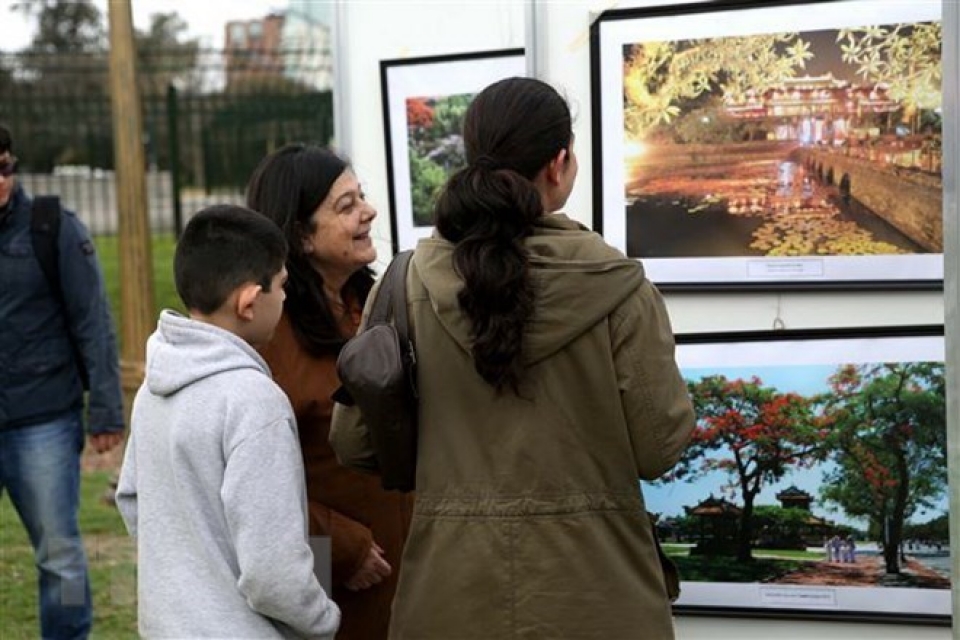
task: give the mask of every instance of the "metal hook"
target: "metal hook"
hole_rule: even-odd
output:
[[[785,323],[781,317],[782,301],[782,294],[777,294],[777,302],[776,315],[773,321],[773,330],[783,330],[786,328]]]

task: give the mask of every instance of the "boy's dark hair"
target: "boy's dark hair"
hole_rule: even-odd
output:
[[[252,281],[269,291],[273,277],[282,270],[287,254],[287,244],[282,232],[272,221],[253,211],[237,205],[214,205],[201,210],[190,219],[177,244],[174,259],[174,275],[177,292],[187,308],[208,315],[220,308],[237,288]]]
[[[8,128],[2,124],[0,124],[0,154],[12,151],[13,143],[12,136]]]

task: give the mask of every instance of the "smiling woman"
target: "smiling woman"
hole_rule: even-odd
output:
[[[369,233],[377,212],[366,200],[360,181],[344,159],[324,148],[293,143],[263,159],[248,184],[247,206],[271,218],[284,232],[289,246],[287,296],[282,317],[273,340],[261,350],[279,385],[287,393],[296,415],[307,480],[311,535],[331,538],[332,596],[343,613],[338,639],[385,640],[403,545],[411,517],[412,500],[408,495],[382,490],[379,478],[340,467],[328,440],[334,392],[339,386],[334,364],[344,342],[356,332],[362,309],[374,280],[369,265],[378,257]]]
[[[376,260],[377,254],[370,237],[370,229],[377,212],[366,200],[361,185],[352,170],[347,169],[334,182],[327,196],[308,221],[308,227],[313,229],[302,237],[303,251],[311,265],[324,276],[324,289],[329,299],[342,306],[341,290],[352,274]]]

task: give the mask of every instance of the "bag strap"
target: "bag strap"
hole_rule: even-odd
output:
[[[59,266],[59,252],[58,241],[60,226],[61,207],[59,198],[55,196],[38,196],[33,199],[31,222],[31,237],[34,253],[54,297],[61,306],[65,309],[65,302],[60,279]]]
[[[407,250],[396,255],[388,267],[384,275],[375,301],[369,317],[369,325],[386,322],[391,311],[397,332],[401,340],[409,341],[409,323],[406,308],[406,277],[409,263],[413,254],[413,250]]]
[[[61,204],[58,196],[37,196],[33,199],[30,224],[31,240],[35,256],[47,282],[53,298],[58,304],[67,320],[68,335],[83,388],[89,389],[89,375],[81,352],[73,332],[60,275],[59,260],[59,236],[61,224]]]
[[[391,296],[393,304],[393,317],[398,335],[403,342],[412,342],[412,338],[409,333],[409,321],[407,307],[406,277],[413,254],[411,249],[400,254],[395,260],[399,260],[399,264],[392,274],[390,285],[392,292]]]

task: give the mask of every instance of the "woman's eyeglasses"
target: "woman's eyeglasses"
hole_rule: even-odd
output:
[[[0,176],[5,178],[9,177],[15,173],[17,166],[17,158],[14,156],[10,156],[4,160],[0,160]]]

